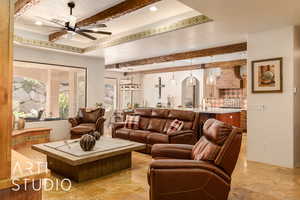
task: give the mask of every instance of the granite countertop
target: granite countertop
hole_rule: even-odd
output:
[[[168,109],[181,110],[192,111],[200,113],[215,114],[220,114],[235,113],[242,112],[240,111],[244,110],[246,109],[231,108],[220,108],[210,107],[206,109],[198,108],[158,108],[148,107],[146,108],[153,109]]]
[[[225,108],[209,108],[205,109],[195,108],[196,109],[190,108],[184,108],[179,110],[188,110],[201,113],[215,114],[219,114],[236,113],[241,112],[241,109],[237,109]]]

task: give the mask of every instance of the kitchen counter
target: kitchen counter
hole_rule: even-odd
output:
[[[190,108],[183,108],[178,110],[185,110],[192,111],[200,113],[213,114],[224,114],[233,113],[237,113],[241,112],[241,109],[237,109],[225,108],[209,108],[205,109],[195,108],[196,109]]]

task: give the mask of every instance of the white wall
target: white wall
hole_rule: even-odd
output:
[[[14,60],[28,61],[45,63],[52,64],[64,65],[80,67],[86,67],[88,72],[87,79],[87,87],[88,85],[87,94],[87,102],[88,106],[94,106],[96,102],[102,102],[103,97],[104,85],[104,58],[99,58],[89,57],[78,55],[72,54],[68,54],[55,51],[50,51],[42,49],[32,48],[14,45]],[[48,127],[53,128],[51,139],[55,140],[67,138],[69,137],[69,125],[67,121],[63,120],[62,121],[34,123],[28,123],[26,127]]]
[[[161,101],[165,106],[167,103],[167,97],[170,96],[175,96],[175,106],[182,105],[182,100],[181,96],[182,92],[182,86],[181,84],[184,79],[190,76],[190,71],[177,71],[179,72],[174,72],[174,76],[176,81],[176,85],[172,84],[170,80],[172,79],[173,73],[173,72],[162,73],[150,74],[145,74],[143,79],[144,95],[144,99],[146,103],[146,106],[151,107],[155,107],[158,101],[158,89],[154,86],[158,84],[158,79],[160,76],[162,80],[162,84],[166,85],[165,86],[165,88],[162,88],[162,97]],[[199,92],[200,96],[199,98],[199,102],[200,104],[202,97],[203,99],[203,70],[199,69],[200,70],[193,70],[192,73],[199,81],[200,83]]]
[[[296,167],[300,167],[300,77],[299,79],[300,71],[300,26],[296,26],[294,32],[294,82],[295,86],[298,90],[294,98],[294,162]]]
[[[248,43],[248,77],[251,77],[251,61],[279,57],[283,57],[283,93],[271,93],[255,94],[251,93],[251,78],[249,78],[248,91],[248,146],[248,158],[249,160],[287,167],[294,167],[294,96],[293,92],[294,84],[294,61],[293,57],[294,35],[294,27],[286,27],[281,29],[258,33],[249,34]],[[265,109],[261,109],[263,105]]]
[[[26,123],[26,127],[24,128],[39,128],[43,127],[52,128],[52,130],[50,134],[50,141],[56,141],[61,140],[70,139],[70,135],[69,132],[70,126],[68,121],[66,120],[60,120],[56,121],[50,121],[34,122]]]

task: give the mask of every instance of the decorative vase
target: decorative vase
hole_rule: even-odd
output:
[[[18,120],[17,129],[19,130],[23,130],[25,127],[25,119],[23,118],[19,118]]]
[[[101,133],[96,131],[89,134],[92,135],[95,139],[96,140],[98,141],[100,139],[101,135]]]
[[[87,134],[86,134],[82,136],[80,140],[80,145],[83,151],[92,151],[96,143],[96,140],[94,136]]]

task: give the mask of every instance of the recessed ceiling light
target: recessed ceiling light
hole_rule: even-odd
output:
[[[150,9],[150,11],[154,12],[158,10],[158,9],[156,6],[152,6],[148,9]]]
[[[35,24],[36,25],[40,26],[44,24],[40,21],[36,21]]]

